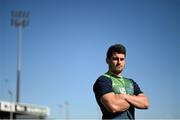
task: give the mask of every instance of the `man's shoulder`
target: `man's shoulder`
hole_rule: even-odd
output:
[[[132,78],[128,78],[123,76],[123,79],[133,82],[135,82]]]
[[[93,86],[93,90],[97,98],[98,97],[99,98],[103,95],[110,92],[113,92],[112,87],[112,83],[111,79],[106,76],[102,75],[99,77],[98,78],[95,82]]]
[[[108,77],[104,75],[101,75],[101,77],[100,75],[96,81],[97,82],[108,82],[112,80]]]
[[[98,77],[94,84],[94,86],[98,85],[97,86],[104,84],[112,84],[112,83],[111,79],[104,75],[102,75]]]

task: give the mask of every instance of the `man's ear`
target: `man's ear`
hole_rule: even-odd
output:
[[[109,60],[110,59],[106,58],[106,63],[109,64]]]

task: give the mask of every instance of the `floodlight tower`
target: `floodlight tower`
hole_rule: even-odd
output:
[[[12,11],[11,14],[11,25],[16,27],[17,29],[18,27],[18,33],[17,48],[17,74],[16,89],[16,102],[19,103],[20,101],[20,83],[21,67],[21,58],[22,44],[22,40],[23,36],[22,32],[23,28],[27,26],[29,23],[29,12],[23,11]]]

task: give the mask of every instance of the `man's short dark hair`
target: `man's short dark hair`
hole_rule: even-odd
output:
[[[115,52],[123,54],[126,56],[126,50],[125,46],[124,46],[121,44],[115,44],[111,46],[110,46],[107,52],[107,57],[109,60],[114,52]]]

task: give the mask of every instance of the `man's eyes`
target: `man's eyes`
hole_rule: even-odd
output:
[[[118,60],[123,61],[125,59],[123,58],[113,58],[113,60]]]
[[[113,58],[113,60],[119,60],[119,58]]]

